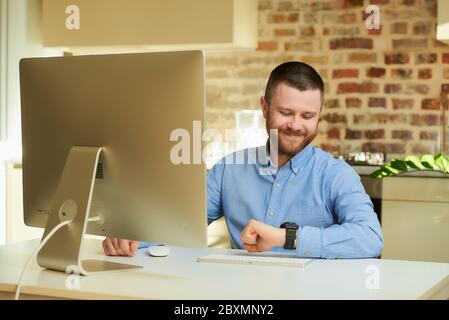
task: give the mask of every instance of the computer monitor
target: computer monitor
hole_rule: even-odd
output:
[[[79,253],[85,233],[192,247],[205,247],[207,243],[206,172],[204,163],[176,165],[170,159],[171,150],[176,143],[169,139],[173,130],[181,128],[191,131],[193,121],[205,121],[205,65],[203,51],[182,51],[130,54],[56,57],[23,59],[20,63],[22,121],[24,221],[27,226],[46,227],[44,237],[61,221],[73,219],[72,223],[58,231],[41,250],[37,260],[42,267],[65,271],[68,265],[80,266],[82,274],[114,268],[101,263],[81,263]],[[88,223],[87,218],[95,216],[100,220]]]

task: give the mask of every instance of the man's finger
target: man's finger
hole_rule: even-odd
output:
[[[114,247],[113,243],[111,239],[107,239],[105,243],[108,253],[108,255],[113,256],[119,255],[117,253],[117,252]]]
[[[121,239],[119,239],[119,243],[121,254],[122,255],[128,256],[130,254],[129,245],[129,240]]]
[[[103,248],[105,255],[109,255],[109,250],[107,248],[106,244],[107,238],[103,240],[102,243]]]
[[[130,255],[133,256],[134,256],[134,255],[138,248],[138,241],[131,240],[129,245],[130,249]]]
[[[257,251],[256,246],[257,245],[249,244],[244,244],[245,249],[249,252],[255,252]]]

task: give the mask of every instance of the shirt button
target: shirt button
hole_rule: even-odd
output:
[[[268,214],[269,216],[273,216],[275,214],[271,211],[269,211]]]
[[[281,187],[281,184],[280,183],[276,183],[276,187],[279,188]]]
[[[309,256],[309,252],[307,251],[305,251],[304,254],[304,256]]]

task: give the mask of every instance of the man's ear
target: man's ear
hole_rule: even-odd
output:
[[[261,96],[260,98],[260,102],[264,118],[267,119],[268,113],[268,106],[264,96]]]

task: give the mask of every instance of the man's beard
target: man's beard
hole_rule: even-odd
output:
[[[317,134],[318,128],[317,126],[313,132],[303,131],[294,131],[286,127],[272,128],[270,118],[268,118],[266,124],[266,128],[271,140],[272,139],[276,139],[278,141],[272,141],[274,145],[278,145],[278,155],[282,155],[292,157],[298,153],[302,150],[313,141]],[[273,135],[274,136],[270,135],[270,129],[277,129],[277,134]]]

